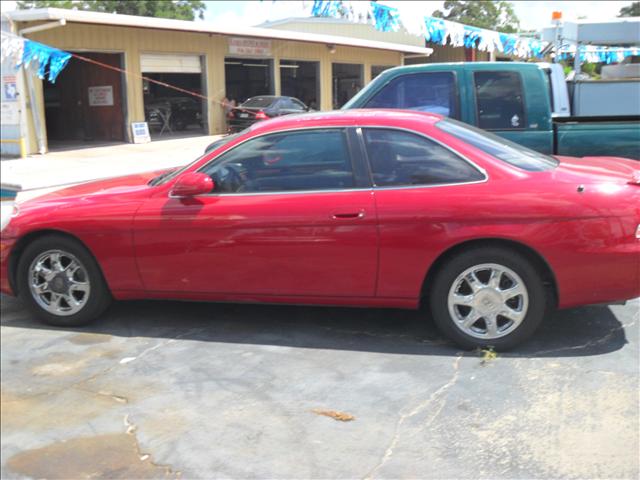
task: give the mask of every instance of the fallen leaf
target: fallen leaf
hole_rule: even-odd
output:
[[[483,366],[494,360],[498,357],[497,353],[494,351],[492,347],[487,347],[489,348],[481,349],[480,352],[482,356],[482,359],[480,363]]]
[[[326,416],[332,418],[337,421],[347,422],[355,420],[355,417],[353,415],[346,413],[332,410],[314,409],[313,412],[319,415]]]

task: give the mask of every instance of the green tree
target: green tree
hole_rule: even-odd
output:
[[[197,17],[203,20],[206,7],[204,1],[192,0],[83,0],[34,0],[32,1],[18,1],[16,6],[20,9],[45,8],[49,7],[124,14],[185,20],[193,20]]]
[[[619,12],[618,17],[640,17],[640,1],[635,1],[629,5],[621,8]]]
[[[448,0],[444,2],[443,10],[437,10],[433,12],[432,16],[445,19],[476,27],[508,33],[513,33],[518,31],[520,27],[519,19],[516,15],[510,2],[506,1],[470,1]]]

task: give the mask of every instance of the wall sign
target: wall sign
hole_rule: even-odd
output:
[[[229,43],[229,54],[261,56],[271,56],[271,40],[234,37],[230,37],[228,41]]]
[[[131,124],[133,140],[133,143],[147,143],[151,142],[149,130],[147,122],[132,122]]]
[[[113,87],[109,85],[107,86],[96,86],[88,87],[89,106],[114,106],[113,93]]]
[[[3,101],[17,101],[17,97],[18,93],[17,91],[16,76],[14,75],[4,75],[2,78],[3,89],[2,94],[3,92]]]
[[[1,102],[1,118],[0,120],[3,125],[20,125],[20,115],[19,106],[18,102],[12,101],[10,102]]]

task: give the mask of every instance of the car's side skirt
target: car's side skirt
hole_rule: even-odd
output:
[[[125,291],[112,291],[115,300],[142,300],[146,299],[163,300],[177,300],[263,304],[277,304],[323,306],[336,306],[370,308],[386,308],[417,309],[419,305],[419,299],[415,298],[348,297],[328,297],[314,296],[276,295],[228,294],[223,293],[171,292]]]

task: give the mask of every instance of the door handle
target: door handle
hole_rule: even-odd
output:
[[[353,212],[337,212],[333,214],[333,218],[336,219],[360,219],[365,217],[365,213],[364,209],[359,211]]]

